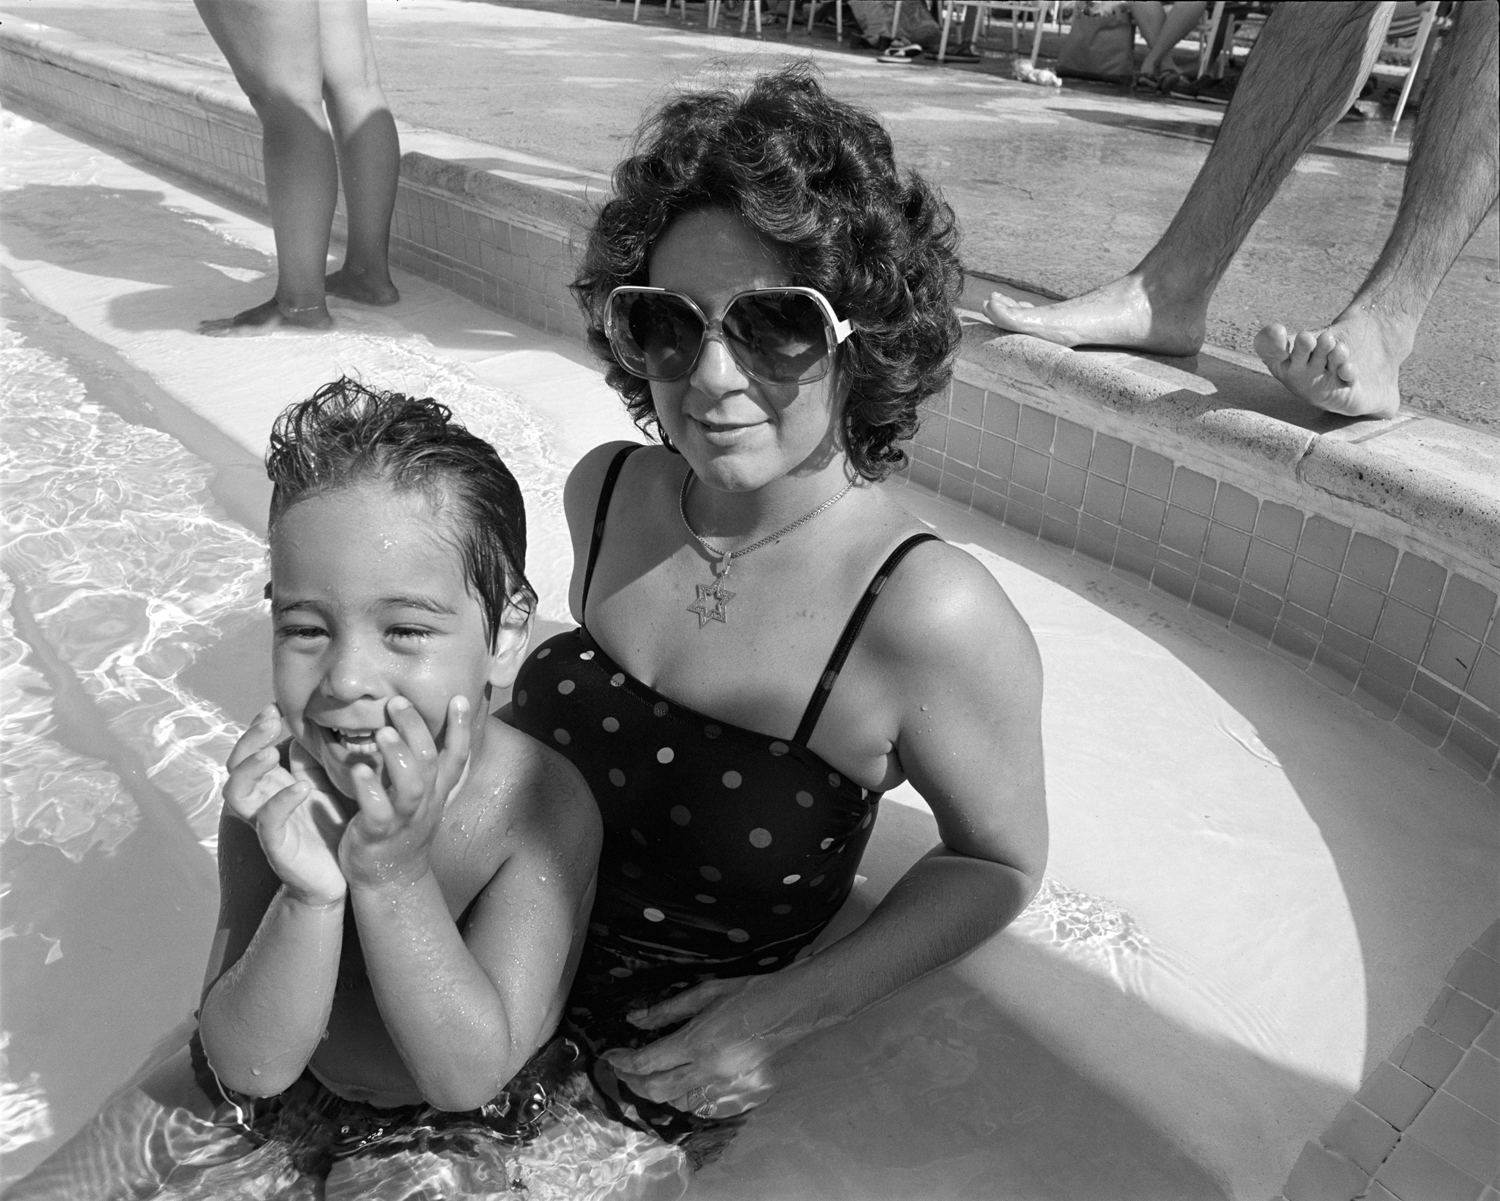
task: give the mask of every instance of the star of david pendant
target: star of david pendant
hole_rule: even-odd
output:
[[[700,631],[712,620],[727,624],[726,610],[728,602],[737,594],[724,588],[724,579],[721,575],[716,577],[712,585],[695,584],[697,595],[695,601],[687,607],[687,611],[697,614],[700,620]]]

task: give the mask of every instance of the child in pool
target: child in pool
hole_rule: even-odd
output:
[[[535,1196],[576,1195],[575,1177],[607,1182],[611,1167],[672,1196],[680,1167],[624,1127],[609,1128],[590,1101],[574,1044],[555,1034],[592,903],[601,824],[583,777],[554,751],[492,717],[491,690],[510,685],[528,641],[534,595],[524,575],[525,517],[518,485],[490,446],[453,423],[441,404],[367,389],[344,378],[279,418],[268,455],[274,703],[262,711],[231,752],[219,838],[221,905],[193,1039],[116,1096],[94,1120],[10,1193],[11,1197],[328,1197],[493,1195],[525,1183]]]

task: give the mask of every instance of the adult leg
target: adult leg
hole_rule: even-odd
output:
[[[990,320],[1003,329],[1030,334],[1065,345],[1104,344],[1178,355],[1194,354],[1202,345],[1208,303],[1224,271],[1255,221],[1303,151],[1350,107],[1382,41],[1391,5],[1360,0],[1334,3],[1279,4],[1269,17],[1205,163],[1163,237],[1131,272],[1079,298],[1033,308],[995,292],[983,307]]]
[[[399,294],[389,275],[388,246],[399,173],[400,150],[395,123],[381,88],[367,18],[365,0],[319,0],[324,100],[338,144],[338,161],[344,187],[348,232],[343,266],[324,282],[328,293],[367,304],[386,305],[399,301]]]
[[[1148,51],[1140,67],[1139,74],[1146,77],[1157,75],[1165,61],[1170,66],[1172,50],[1198,23],[1207,6],[1207,0],[1176,0],[1168,10],[1159,2],[1139,2],[1130,4],[1132,15],[1147,41]]]
[[[200,332],[220,335],[264,330],[282,325],[324,329],[331,323],[324,300],[324,280],[331,223],[337,196],[337,169],[332,136],[323,110],[321,61],[317,0],[195,0],[196,7],[262,123],[264,171],[277,253],[278,281],[273,299],[232,317],[201,323]]]
[[[1437,287],[1500,194],[1500,168],[1495,151],[1500,130],[1500,8],[1488,2],[1456,5],[1456,23],[1433,66],[1432,77],[1419,117],[1394,228],[1370,274],[1344,311],[1326,328],[1290,334],[1282,324],[1267,325],[1256,337],[1256,349],[1273,373],[1297,396],[1320,408],[1348,416],[1393,416],[1399,406],[1398,369],[1411,351],[1418,326]]]

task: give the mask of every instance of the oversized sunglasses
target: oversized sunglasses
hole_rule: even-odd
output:
[[[853,331],[852,323],[838,318],[827,298],[813,288],[792,286],[749,290],[734,295],[718,320],[710,320],[690,297],[669,290],[643,286],[616,287],[608,298],[605,316],[606,335],[617,359],[630,373],[649,380],[675,381],[691,373],[711,335],[717,332],[734,361],[752,378],[770,384],[805,384],[821,379],[830,371],[837,348]]]

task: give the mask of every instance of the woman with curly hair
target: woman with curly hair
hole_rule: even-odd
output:
[[[728,1135],[725,1121],[762,1102],[775,1087],[774,1056],[818,1029],[846,1021],[908,983],[960,957],[1015,918],[1040,884],[1046,853],[1038,656],[1029,629],[984,566],[929,533],[877,483],[902,461],[924,398],[947,386],[960,332],[953,308],[961,281],[952,212],[919,176],[896,170],[889,136],[873,116],[827,95],[806,66],[759,75],[745,88],[681,94],[647,119],[592,230],[575,287],[594,346],[639,426],[662,445],[604,444],[580,460],[564,493],[576,558],[570,601],[578,625],[533,652],[517,680],[510,720],[563,753],[584,773],[604,816],[605,837],[588,943],[568,1008],[577,1036],[598,1054],[593,1077],[625,1118],[681,1143],[699,1161]],[[831,945],[813,944],[849,896],[882,792],[909,779],[932,807],[943,842],[913,866],[859,928]]]

